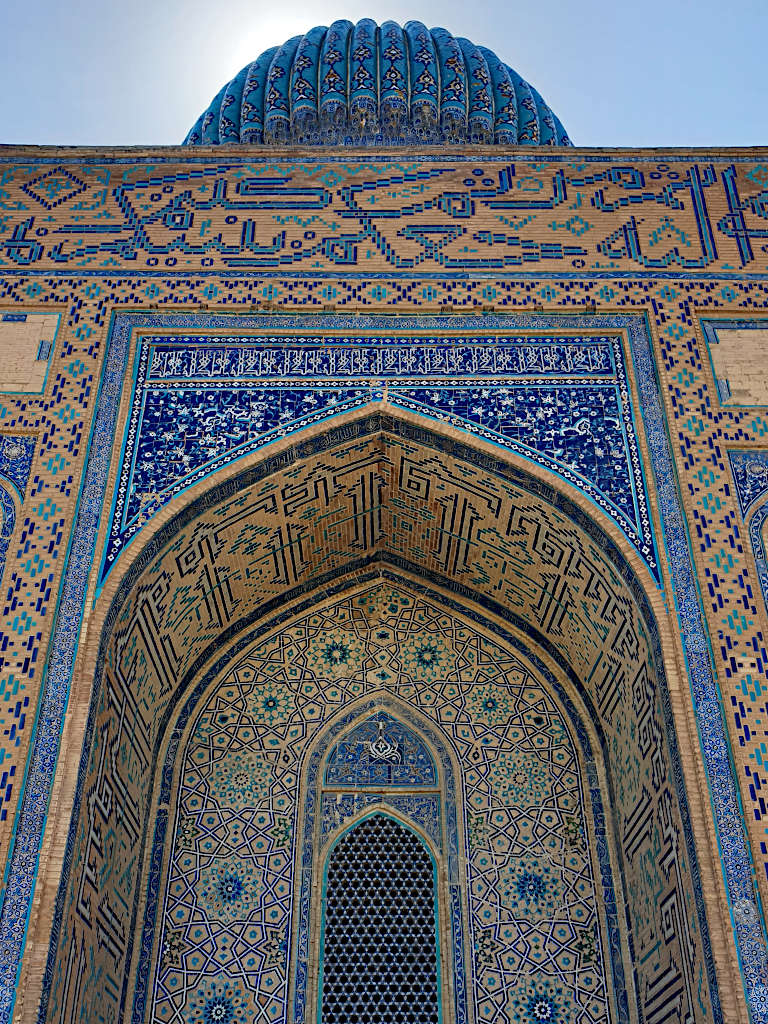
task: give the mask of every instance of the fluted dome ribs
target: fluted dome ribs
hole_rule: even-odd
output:
[[[538,93],[492,51],[438,28],[430,29],[413,20],[402,27],[389,20],[379,27],[369,18],[354,24],[343,19],[327,27],[318,27],[262,54],[222,88],[185,138],[186,145],[243,143],[285,145],[404,145],[457,143],[511,145],[571,145],[563,126]]]

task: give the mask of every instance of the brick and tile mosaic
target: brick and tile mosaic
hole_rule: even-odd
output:
[[[147,987],[151,1021],[194,1018],[194,999],[210,975],[225,974],[249,993],[257,1021],[286,1019],[290,982],[295,973],[294,1020],[313,1019],[306,989],[308,948],[317,943],[306,922],[317,916],[312,879],[336,838],[366,810],[393,812],[431,838],[442,871],[452,875],[450,893],[468,893],[468,914],[461,904],[441,907],[452,943],[444,961],[462,972],[451,987],[460,994],[456,1021],[467,1020],[467,998],[477,1021],[507,1022],[519,1019],[510,1001],[521,979],[557,991],[572,1020],[625,1020],[627,1006],[620,952],[604,940],[595,882],[605,894],[609,929],[620,930],[597,780],[587,785],[578,744],[586,741],[521,656],[407,590],[379,585],[304,617],[243,653],[192,713],[172,794],[170,866],[158,885],[160,898],[145,926],[156,948],[146,967],[154,976]],[[368,752],[377,739],[394,750],[394,760],[376,760]],[[290,869],[297,857],[305,877],[298,893]],[[301,765],[309,757],[309,775],[303,783]],[[314,841],[319,817],[323,842]],[[294,907],[302,907],[294,929]]]
[[[0,177],[0,300],[4,313],[62,315],[42,395],[2,395],[0,429],[5,436],[37,438],[25,499],[8,550],[4,587],[6,613],[2,714],[3,764],[8,772],[0,818],[6,847],[19,798],[18,781],[27,755],[64,565],[88,453],[102,457],[98,444],[88,445],[94,408],[112,385],[101,369],[110,318],[117,309],[158,304],[179,311],[208,306],[241,312],[263,306],[295,310],[496,309],[591,313],[597,309],[639,313],[648,318],[708,635],[695,661],[707,661],[710,643],[762,896],[768,895],[768,839],[763,802],[768,712],[765,700],[765,607],[743,537],[747,535],[727,452],[764,449],[768,423],[761,407],[735,405],[718,386],[705,341],[706,324],[718,318],[743,330],[768,310],[768,262],[762,248],[768,168],[755,154],[617,156],[571,152],[520,160],[501,155],[445,155],[395,160],[367,152],[364,157],[186,154],[68,156],[24,153],[4,157]],[[37,840],[24,847],[22,827],[16,847],[29,888],[37,859]],[[764,982],[751,977],[743,959],[755,1015],[765,1000]],[[668,540],[661,560],[676,573],[679,552]],[[25,807],[42,831],[45,800]],[[58,745],[55,738],[39,755],[49,771]],[[4,992],[9,1006],[16,961],[12,956]],[[63,711],[68,682],[62,677],[54,685]]]
[[[119,590],[104,631],[86,755],[82,763],[77,820],[67,853],[68,878],[60,894],[60,950],[49,963],[51,1016],[85,1011],[107,990],[117,992],[124,972],[131,978],[151,954],[153,930],[146,931],[138,952],[117,908],[136,905],[143,837],[166,828],[165,797],[154,829],[148,824],[150,779],[162,756],[163,735],[176,701],[190,701],[209,684],[198,668],[218,652],[217,674],[238,651],[221,652],[223,643],[248,644],[248,626],[306,592],[323,594],[372,562],[392,563],[482,601],[522,629],[569,673],[590,707],[595,727],[605,734],[601,756],[611,765],[631,920],[638,975],[634,983],[649,1017],[673,997],[697,1019],[719,1019],[716,1005],[702,1004],[700,993],[710,985],[702,902],[685,797],[679,787],[679,766],[652,613],[637,606],[643,595],[628,565],[603,533],[589,534],[590,519],[569,503],[549,504],[550,489],[527,478],[504,475],[502,462],[490,471],[486,455],[463,462],[456,442],[442,446],[418,427],[382,434],[382,421],[376,416],[335,438],[319,433],[315,444],[265,465],[216,498],[210,495],[155,540]],[[365,655],[365,643],[341,622],[316,621],[305,658],[314,675],[346,676],[349,662],[366,668],[352,695],[362,695],[396,673],[386,649]],[[419,636],[399,636],[398,671],[418,678],[424,693],[454,672],[451,651]],[[123,793],[135,811],[112,826],[114,841],[108,854],[101,848],[102,805],[84,800],[85,793]],[[90,935],[110,932],[110,942],[94,967],[83,974],[64,951],[90,948]],[[507,767],[499,769],[497,787],[513,800],[514,750]],[[249,766],[249,800],[267,784],[268,768]],[[278,707],[266,690],[253,700],[267,700],[275,721],[290,712],[291,704]],[[745,922],[744,939],[760,945],[759,921]],[[469,700],[479,721],[492,714],[478,694]],[[677,928],[661,939],[660,907]],[[401,601],[386,595],[365,598],[364,606]],[[149,891],[156,894],[160,876],[151,876]],[[150,860],[159,864],[162,842]],[[314,703],[317,723],[326,720]]]

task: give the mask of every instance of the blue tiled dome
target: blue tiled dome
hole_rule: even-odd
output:
[[[515,145],[571,145],[564,128],[536,90],[488,49],[457,37],[442,28],[429,29],[414,20],[402,27],[389,20],[380,27],[368,18],[355,24],[345,20],[313,29],[265,52],[221,89],[184,140],[188,146],[233,143],[323,145],[392,145],[452,143]]]

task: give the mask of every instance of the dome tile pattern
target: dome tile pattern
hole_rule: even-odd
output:
[[[246,144],[353,145],[400,145],[458,143],[485,145],[571,145],[565,130],[538,92],[493,52],[438,27],[429,31],[421,22],[409,21],[403,28],[391,20],[379,25],[365,18],[356,24],[343,20],[319,27],[264,52],[220,90],[186,137],[185,145]]]

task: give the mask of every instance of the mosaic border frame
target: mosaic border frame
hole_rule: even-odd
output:
[[[204,314],[134,314],[113,312],[91,436],[88,464],[84,476],[44,683],[31,743],[29,763],[8,863],[6,887],[0,917],[0,1024],[10,1021],[37,871],[37,867],[90,570],[95,554],[97,525],[101,514],[114,442],[115,425],[131,330],[140,326],[215,325],[233,318]],[[712,667],[709,639],[703,616],[660,396],[646,315],[598,315],[589,317],[590,328],[627,330],[659,502],[663,540],[674,575],[675,606],[680,621],[690,685],[710,791],[740,967],[755,1021],[768,1019],[768,1010],[761,1009],[768,999],[765,931],[761,912],[755,920],[734,913],[734,905],[760,907],[732,764],[719,691]],[[478,316],[429,317],[434,327],[456,327],[458,321],[552,330],[555,323],[567,329],[585,326],[581,315],[485,314]],[[401,324],[424,318],[401,317]],[[54,921],[52,941],[57,941],[57,925]],[[315,314],[312,321],[319,325],[324,318]]]
[[[762,592],[766,613],[768,613],[768,559],[766,553],[766,546],[762,535],[764,522],[768,519],[768,502],[765,497],[768,492],[768,449],[739,449],[728,448],[726,452],[734,483],[739,510],[750,540],[759,584]],[[750,471],[754,472],[755,467],[758,467],[759,479],[750,485]]]
[[[768,560],[762,534],[762,528],[768,517],[768,503],[764,503],[755,510],[748,523],[749,535],[758,578],[764,601],[766,613],[768,613]]]

